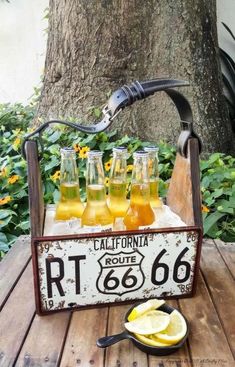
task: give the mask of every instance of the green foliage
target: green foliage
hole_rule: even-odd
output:
[[[220,238],[225,241],[235,242],[235,159],[231,156],[226,156],[221,153],[215,153],[210,156],[208,160],[204,161],[201,161],[201,172],[202,176],[201,181],[201,188],[203,204],[204,234],[212,238]]]
[[[7,105],[0,105],[0,185],[1,189],[0,196],[0,258],[7,252],[18,236],[29,232],[28,190],[27,179],[27,166],[21,154],[21,146],[24,136],[31,131],[28,126],[34,115],[33,107],[25,107],[18,104],[13,106]],[[132,158],[133,152],[151,144],[148,142],[144,142],[137,138],[127,136],[127,134],[118,140],[116,130],[108,133],[103,132],[96,135],[89,135],[77,132],[65,126],[58,125],[45,131],[43,136],[44,146],[43,158],[41,162],[41,169],[44,188],[44,199],[46,203],[53,203],[59,201],[59,185],[60,147],[73,146],[77,152],[81,193],[81,198],[85,201],[85,181],[86,153],[88,149],[95,149],[103,151],[103,158],[107,183],[109,174],[112,148],[121,145],[125,145],[129,151],[128,166],[128,182],[130,182],[133,162]],[[201,161],[201,177],[203,206],[204,228],[205,235],[214,238],[220,238],[226,241],[235,241],[234,221],[235,199],[235,158],[217,153],[210,156],[209,160]],[[163,142],[159,142],[159,172],[160,176],[159,189],[161,197],[165,198],[174,164],[176,152],[175,148]],[[96,109],[92,112],[98,116],[98,110]]]
[[[22,104],[18,103],[13,105],[8,103],[9,104],[0,104],[0,120],[1,132],[4,125],[5,129],[10,133],[13,129],[21,128],[25,132],[27,128],[34,115],[34,107],[30,105],[28,106],[23,106]]]

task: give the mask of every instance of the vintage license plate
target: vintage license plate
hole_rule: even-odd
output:
[[[150,230],[143,233],[105,234],[101,233],[92,235],[52,238],[46,237],[33,240],[33,254],[34,272],[36,284],[36,294],[37,312],[44,313],[59,310],[94,305],[127,301],[157,297],[178,297],[192,294],[194,284],[196,264],[199,260],[200,229],[174,230],[169,232]]]

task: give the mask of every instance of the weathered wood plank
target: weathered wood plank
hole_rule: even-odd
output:
[[[36,141],[27,141],[25,147],[28,166],[28,176],[29,198],[30,219],[31,229],[31,234],[34,238],[34,236],[41,236],[43,232],[44,212],[44,205],[42,189],[42,184],[40,172],[40,168],[38,158],[38,149]]]
[[[148,362],[147,355],[135,347],[131,341],[127,340],[124,340],[120,342],[107,348],[106,347],[106,352],[105,367],[122,367],[126,366],[131,367],[148,367]],[[125,329],[123,324],[125,315],[127,311],[130,307],[130,305],[124,305],[122,306],[111,306],[109,312],[108,328],[107,335],[112,335],[120,333]]]
[[[15,366],[20,367],[43,366],[52,367],[57,366],[60,358],[61,352],[66,334],[70,317],[70,312],[65,312],[59,314],[41,317],[36,315],[34,319],[29,332],[20,353]]]
[[[234,278],[235,280],[235,243],[224,243],[224,242],[220,240],[216,240],[214,241],[218,249],[226,264]]]
[[[164,367],[179,367],[177,366],[184,367],[190,367],[192,366],[190,356],[188,352],[188,348],[186,343],[183,348],[182,348],[174,354],[162,357],[153,356],[149,356],[149,367],[157,367],[155,366]],[[177,301],[174,301],[170,300],[166,303],[179,310],[179,306]]]
[[[24,270],[29,261],[31,256],[30,241],[30,236],[20,236],[15,243],[8,253],[3,259],[0,263],[0,311],[7,299],[11,291]]]
[[[212,298],[214,304],[217,312],[222,323],[229,344],[232,350],[235,359],[235,289],[235,282],[231,274],[216,248],[211,242],[204,241],[202,249],[201,268]]]
[[[200,181],[199,158],[198,142],[197,139],[190,139],[188,143],[188,154],[187,158],[182,157],[179,153],[177,154],[168,192],[167,197],[167,203],[174,212],[179,215],[184,222],[188,225],[195,225],[202,226],[201,208],[200,189]]]
[[[28,265],[8,299],[0,314],[0,366],[5,367],[12,366],[15,360],[30,326],[33,317],[35,312],[35,308],[33,292],[33,287],[32,266],[30,262]]]
[[[103,367],[104,361],[104,350],[100,349],[96,346],[96,340],[101,336],[105,335],[106,331],[108,312],[108,307],[103,308],[98,308],[78,311],[73,313],[66,340],[60,365],[62,367],[89,367],[93,366],[98,367]]]
[[[191,331],[189,337],[189,342],[190,354],[192,358],[193,366],[200,367],[204,367],[208,365],[215,365],[219,367],[230,367],[234,366],[234,361],[232,353],[229,346],[221,324],[217,314],[205,283],[200,273],[198,284],[197,294],[193,298],[183,299],[179,301],[181,310],[190,323],[190,327]]]

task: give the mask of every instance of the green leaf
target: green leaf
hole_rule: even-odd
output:
[[[49,136],[48,137],[48,141],[54,143],[59,140],[59,139],[61,136],[61,132],[57,130],[55,131]]]
[[[53,183],[50,181],[46,181],[45,184],[45,192],[48,193],[53,193],[55,189],[55,187],[54,183]]]
[[[85,146],[89,143],[94,140],[96,140],[95,135],[91,134],[90,134],[84,139],[83,140],[81,146]]]
[[[218,201],[216,207],[217,205],[217,210],[221,212],[232,214],[233,214],[234,210],[230,205],[230,201],[228,200],[223,199]],[[231,203],[232,205],[232,202]]]
[[[48,146],[48,151],[53,155],[61,156],[60,155],[60,148],[61,148],[59,144],[55,144],[51,145],[49,148]]]
[[[118,145],[124,145],[128,143],[129,143],[130,139],[131,140],[128,136],[129,135],[125,135],[124,137],[119,140],[118,139],[118,143],[117,141]]]
[[[1,218],[0,223],[0,228],[2,228],[8,225],[10,222],[12,218],[11,214],[10,216],[9,216],[3,219],[5,220],[2,220]]]
[[[235,209],[235,196],[231,196],[230,198],[229,196],[229,206],[234,209]]]
[[[8,217],[13,215],[17,215],[13,210],[5,209],[0,209],[0,220]]]
[[[0,239],[0,251],[7,252],[9,251],[9,247],[8,244],[7,244],[3,242],[2,243]]]
[[[220,197],[223,193],[223,189],[221,188],[219,189],[215,189],[214,193],[212,194],[214,198],[216,198]]]
[[[12,234],[6,233],[7,240],[9,245],[11,245],[16,241],[18,237]]]
[[[224,155],[220,153],[216,153],[212,154],[209,158],[209,160],[208,160],[210,164],[214,163],[215,162],[222,156]]]
[[[45,165],[44,170],[46,171],[50,170],[55,167],[59,167],[60,163],[60,161],[57,157],[53,156],[52,157],[51,161],[47,164]]]
[[[19,223],[16,227],[17,228],[19,228],[23,230],[24,231],[29,229],[30,227],[30,222],[28,221],[23,221]]]
[[[221,237],[222,241],[227,242],[235,242],[235,232],[233,233],[226,231],[227,232],[222,232]]]
[[[204,202],[205,202],[207,206],[212,206],[214,204],[215,200],[216,199],[212,199],[214,198],[210,196],[211,197],[209,197],[205,199],[204,198]]]
[[[225,213],[221,213],[217,211],[213,213],[208,215],[205,219],[203,226],[204,228],[204,234],[207,234],[208,232],[217,221],[226,215]]]
[[[20,191],[14,194],[14,198],[16,198],[20,199],[24,197],[27,197],[28,195],[28,193],[24,190],[20,190]]]
[[[208,236],[212,238],[217,238],[218,236],[219,231],[217,223],[215,223],[208,231],[206,234]]]
[[[4,233],[0,232],[0,242],[3,243],[7,243],[8,242],[7,239],[6,235]]]

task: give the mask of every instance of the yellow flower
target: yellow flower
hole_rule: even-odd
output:
[[[56,180],[60,179],[60,170],[58,170],[50,177],[51,179],[51,180],[55,182]]]
[[[90,151],[90,148],[87,146],[80,148],[79,154],[79,158],[83,158],[81,159],[86,158],[87,158],[87,152]]]
[[[108,187],[109,187],[109,184],[110,180],[107,176],[105,179],[105,186]]]
[[[5,167],[1,169],[0,173],[0,177],[6,177],[7,175],[7,171],[6,167]]]
[[[110,169],[112,164],[112,157],[110,160],[105,163],[105,171],[107,171],[107,173]]]
[[[203,213],[207,213],[210,212],[210,209],[204,205],[202,205],[202,209],[201,209]]]
[[[20,175],[14,175],[10,177],[9,176],[8,182],[9,184],[13,184],[17,181],[18,181],[20,177],[18,176]]]
[[[133,165],[127,165],[127,172],[132,172],[133,168]]]
[[[81,146],[80,148],[79,144],[74,144],[73,147],[75,151],[75,152],[79,152],[81,150]]]
[[[21,132],[21,128],[16,128],[18,129],[13,130],[14,134],[17,135]]]
[[[17,149],[19,146],[21,142],[21,139],[18,137],[14,140],[13,145],[14,150],[18,150]]]
[[[11,196],[7,196],[3,198],[0,198],[0,205],[2,205],[6,204],[12,200]]]

